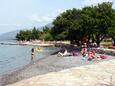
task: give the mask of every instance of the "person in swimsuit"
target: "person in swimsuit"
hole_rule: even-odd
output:
[[[87,53],[87,46],[85,42],[84,45],[82,47],[81,53],[83,57],[85,57]]]
[[[33,60],[35,55],[35,51],[33,47],[31,50],[31,62]]]
[[[96,55],[94,50],[90,51],[88,53],[88,61],[90,61],[94,59],[95,60],[96,60],[100,57],[96,56]]]

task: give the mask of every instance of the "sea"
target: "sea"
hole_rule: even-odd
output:
[[[13,71],[14,70],[16,70],[26,65],[31,63],[31,49],[34,48],[38,48],[39,46],[21,45],[4,45],[0,44],[0,75],[6,74]],[[48,56],[49,55],[50,55],[58,50],[60,48],[52,47],[41,47],[42,49],[42,51],[38,52],[35,53],[35,56],[34,61],[40,60],[42,58],[47,58]],[[6,41],[7,40],[3,41],[0,41],[0,43],[8,43],[6,42],[10,43],[8,42],[12,43],[15,43],[15,40],[10,40]]]

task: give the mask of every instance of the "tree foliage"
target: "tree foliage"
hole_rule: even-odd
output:
[[[31,31],[21,31],[16,35],[17,40],[28,40],[33,39],[33,40],[37,39],[49,41],[54,40],[67,40],[71,41],[72,44],[76,44],[79,45],[84,42],[90,43],[90,40],[92,43],[95,42],[98,44],[96,45],[100,45],[100,42],[106,37],[112,37],[112,38],[115,42],[115,11],[112,7],[112,3],[110,2],[104,2],[101,4],[96,5],[98,6],[88,6],[81,9],[77,9],[75,8],[67,10],[58,16],[57,17],[53,22],[53,27],[51,28],[45,26],[42,31],[40,31],[34,27]]]
[[[50,41],[53,40],[51,33],[51,29],[47,27],[44,27],[42,31],[41,31],[37,29],[36,28],[35,26],[32,30],[21,30],[18,34],[17,32],[16,38],[19,42],[20,40],[23,41],[37,40],[39,39],[40,40]]]
[[[113,28],[115,23],[115,13],[112,8],[112,3],[108,2],[103,2],[105,3],[99,4],[96,6],[85,7],[82,9],[81,10],[73,8],[73,9],[68,10],[60,15],[53,21],[54,27],[53,26],[52,31],[54,38],[54,39],[59,40],[63,40],[61,39],[65,40],[63,39],[69,40],[73,43],[74,42],[78,44],[78,46],[81,41],[82,43],[82,39],[85,35],[86,36],[88,40],[87,41],[89,44],[89,40],[92,40],[93,43],[95,41],[99,46],[100,42],[104,39],[104,37],[108,36],[110,29],[111,28]],[[61,34],[61,38],[60,36]],[[114,33],[113,34],[114,36]]]

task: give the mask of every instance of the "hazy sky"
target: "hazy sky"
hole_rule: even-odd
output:
[[[96,5],[98,3],[106,2],[109,1],[113,2],[113,8],[115,8],[115,0],[0,0],[0,34],[3,33],[14,30],[26,28],[30,28],[35,26],[37,27],[45,25],[52,22],[55,17],[65,10],[68,9],[76,8],[80,8],[88,5],[93,5],[91,4]]]

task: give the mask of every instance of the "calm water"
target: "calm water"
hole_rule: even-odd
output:
[[[24,66],[25,65],[29,64],[31,61],[31,50],[33,47],[36,48],[39,46],[29,46],[25,45],[27,46],[17,45],[0,45],[0,75],[11,72],[12,71],[19,68]],[[53,47],[44,47],[42,52],[36,53],[34,61],[35,60],[39,60],[41,58],[47,58],[47,56],[56,51],[60,49],[59,48]],[[114,56],[108,56],[111,57],[105,60],[113,59],[115,58]],[[82,60],[78,61],[78,65],[81,65],[81,61]]]
[[[15,45],[0,45],[0,75],[11,71],[17,68],[19,68],[25,65],[30,63],[31,59],[30,61],[31,57],[31,48],[35,47],[39,47],[37,46],[29,46]],[[52,53],[58,49],[54,47],[44,47],[42,52],[36,53],[35,60],[37,60],[41,58],[44,58]]]

